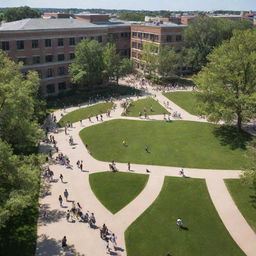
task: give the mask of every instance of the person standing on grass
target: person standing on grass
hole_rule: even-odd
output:
[[[59,201],[61,208],[62,206],[62,204],[63,200],[61,195],[59,195]]]
[[[179,219],[178,217],[177,222],[178,223],[176,223],[179,228],[181,228],[183,225],[183,223],[180,217]]]
[[[68,198],[69,194],[66,188],[64,192],[64,196],[66,199],[67,202],[68,200]]]

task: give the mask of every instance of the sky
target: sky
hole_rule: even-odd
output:
[[[118,9],[153,10],[170,10],[175,11],[182,10],[186,11],[193,10],[204,10],[208,11],[219,10],[256,10],[256,0],[0,0],[0,7],[14,7],[27,5],[31,7],[35,7],[68,8],[85,8],[83,9],[92,8]]]

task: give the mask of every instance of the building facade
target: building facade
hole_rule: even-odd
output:
[[[106,43],[110,40],[116,44],[118,51],[122,57],[131,57],[138,63],[140,56],[141,48],[140,44],[144,41],[154,42],[156,44],[167,44],[175,46],[182,44],[182,31],[184,27],[175,24],[158,26],[156,25],[132,25],[128,23],[116,21],[112,22],[107,20],[105,15],[101,17],[96,15],[91,17],[91,22],[88,22],[88,14],[84,15],[79,15],[79,19],[61,18],[49,19],[27,19],[3,24],[0,27],[0,48],[10,57],[17,62],[23,62],[22,72],[25,73],[29,70],[37,71],[41,79],[41,83],[40,87],[43,95],[55,95],[72,87],[68,70],[70,64],[74,61],[75,55],[75,47],[83,39],[97,40],[101,43]]]
[[[154,24],[139,24],[131,26],[131,57],[134,61],[137,67],[140,68],[141,64],[141,58],[143,50],[143,43],[150,43],[156,47],[152,47],[153,51],[155,50],[156,54],[160,45],[168,45],[174,47],[180,47],[184,44],[182,32],[186,26],[184,25],[179,25],[172,23],[163,24],[159,23]]]

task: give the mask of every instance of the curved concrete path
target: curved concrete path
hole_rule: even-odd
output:
[[[146,168],[150,170],[149,179],[147,184],[143,191],[130,203],[114,215],[105,208],[97,199],[91,189],[89,183],[89,174],[108,170],[108,163],[94,159],[87,151],[79,136],[79,131],[85,128],[100,123],[94,118],[93,123],[83,119],[83,124],[77,123],[73,124],[73,128],[68,129],[68,135],[65,135],[63,128],[59,129],[59,133],[53,134],[58,144],[59,151],[68,156],[74,169],[68,169],[63,166],[57,165],[51,165],[50,169],[54,171],[54,177],[58,178],[61,173],[63,174],[65,183],[57,182],[50,183],[50,194],[40,199],[41,208],[38,223],[38,239],[36,255],[86,255],[90,256],[95,255],[99,256],[108,255],[103,241],[100,237],[98,229],[90,229],[87,224],[78,222],[72,223],[67,222],[64,217],[65,211],[71,207],[71,202],[64,202],[64,208],[60,207],[58,200],[58,196],[63,195],[64,189],[68,190],[70,195],[69,199],[80,203],[83,208],[83,212],[87,210],[95,214],[98,226],[102,226],[103,222],[107,225],[109,229],[117,235],[117,244],[120,249],[116,252],[112,251],[112,255],[126,255],[124,233],[131,223],[135,221],[153,202],[157,197],[161,190],[165,176],[179,176],[179,168],[175,167],[142,165],[132,164],[132,169],[137,173],[145,173]],[[240,247],[248,256],[256,256],[256,236],[239,211],[232,199],[224,183],[223,179],[230,178],[239,178],[241,171],[237,170],[208,170],[186,168],[185,173],[189,177],[206,179],[208,190],[217,211],[230,234]],[[170,101],[171,110],[181,112],[182,119],[205,122],[205,120],[191,115]],[[122,110],[120,106],[121,101],[116,101],[117,107],[115,111],[111,113],[111,118],[106,118],[104,114],[104,119],[108,120],[124,118],[127,119],[142,120],[138,118],[133,118],[121,117]],[[67,237],[70,247],[67,252],[62,250],[59,245],[60,241],[65,234]],[[164,101],[168,100],[159,92],[153,92],[156,96],[156,100],[165,107]],[[74,107],[64,111],[60,110],[55,112],[58,121],[61,117],[61,114],[73,111],[78,108]],[[81,172],[76,166],[76,160],[83,160],[85,172]],[[122,171],[127,170],[127,164],[117,163],[117,168]],[[72,135],[76,146],[70,146],[68,140],[70,135]],[[163,120],[163,115],[158,116],[151,116],[149,120]],[[40,149],[43,151],[50,146],[42,144]],[[46,212],[48,217],[42,216]]]

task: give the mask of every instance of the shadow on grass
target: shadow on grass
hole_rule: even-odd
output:
[[[85,255],[78,252],[76,250],[74,247],[74,245],[69,245],[64,248],[62,248],[61,244],[61,240],[57,240],[49,237],[45,235],[41,235],[38,240],[36,250],[36,256],[48,256],[52,255],[71,256],[85,256]],[[68,245],[68,240],[67,243]]]
[[[46,224],[58,222],[60,219],[64,218],[66,214],[65,211],[60,211],[56,209],[52,210],[49,210],[49,208],[48,204],[42,204],[40,207],[39,220],[37,221],[41,224],[46,225]]]
[[[238,130],[233,126],[221,126],[214,129],[213,133],[220,141],[222,146],[228,146],[231,148],[230,149],[234,150],[239,148],[245,150],[246,148],[247,143],[252,140],[252,136],[246,132],[244,131],[238,132]]]

